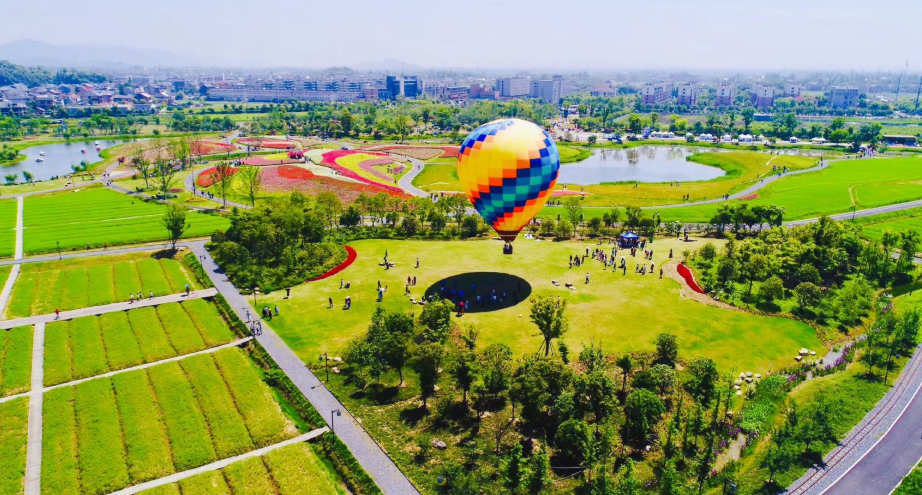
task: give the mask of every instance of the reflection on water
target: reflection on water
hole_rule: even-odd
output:
[[[16,174],[18,182],[23,180],[22,171],[26,170],[33,174],[35,181],[48,180],[55,176],[64,176],[72,173],[72,165],[79,166],[82,161],[92,164],[103,160],[99,155],[100,151],[115,145],[127,142],[123,140],[99,140],[99,141],[60,143],[41,145],[24,149],[20,153],[26,155],[26,159],[11,166],[0,167],[0,175]],[[99,151],[96,150],[98,142]],[[36,160],[42,158],[41,162]]]
[[[640,146],[623,149],[595,149],[590,157],[580,162],[561,165],[558,183],[585,185],[616,182],[661,182],[710,180],[725,175],[724,171],[718,168],[689,161],[685,158],[693,153],[710,152],[706,149],[681,146]]]

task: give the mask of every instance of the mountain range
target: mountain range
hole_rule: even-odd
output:
[[[0,45],[0,59],[27,66],[101,68],[133,66],[151,67],[156,66],[167,66],[174,67],[181,66],[206,65],[203,61],[193,57],[186,56],[163,50],[134,48],[121,46],[99,45],[54,45],[34,40],[19,40]]]

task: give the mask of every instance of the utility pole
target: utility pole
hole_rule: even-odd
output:
[[[919,87],[917,93],[917,97],[915,101],[915,108],[917,109],[919,108],[920,96],[922,96],[922,76],[920,76],[920,80]]]

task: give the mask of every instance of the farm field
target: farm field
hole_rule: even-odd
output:
[[[557,243],[519,239],[514,256],[502,256],[501,243],[489,240],[442,242],[366,240],[350,243],[359,254],[356,262],[335,277],[294,287],[288,300],[281,291],[262,296],[265,304],[281,308],[281,316],[273,319],[273,327],[302,359],[312,363],[320,352],[343,353],[350,339],[365,332],[375,307],[377,281],[389,289],[381,305],[387,310],[420,311],[403,294],[407,276],[417,276],[417,285],[411,288],[411,297],[420,298],[429,286],[437,288],[442,280],[455,275],[470,274],[464,283],[475,283],[478,290],[489,290],[503,273],[521,278],[522,294],[558,296],[567,301],[570,330],[562,337],[574,355],[592,342],[600,343],[607,353],[633,352],[651,348],[658,332],[675,332],[684,359],[702,356],[713,358],[721,369],[762,371],[790,364],[800,348],[822,349],[812,327],[794,320],[758,316],[704,305],[682,297],[677,281],[652,275],[640,276],[630,268],[627,275],[602,270],[599,262],[591,261],[583,268],[568,269],[568,257],[596,247],[596,243]],[[466,314],[455,321],[463,327],[473,325],[481,329],[478,345],[505,343],[518,355],[538,351],[541,340],[529,318],[527,301],[500,309]],[[684,249],[697,249],[707,241],[696,239],[691,243],[657,239],[654,244],[654,260],[658,266],[667,261],[670,248],[678,258]],[[378,265],[386,249],[397,268],[386,271]],[[347,311],[342,309],[344,296],[352,296],[353,307]],[[353,284],[349,290],[339,290],[340,279]],[[585,273],[591,273],[591,284],[584,284]],[[334,309],[327,309],[329,296],[334,300]],[[642,261],[628,256],[629,266]],[[575,290],[565,289],[565,283],[574,283]],[[422,267],[413,269],[418,256]]]
[[[88,188],[73,191],[36,196],[26,198],[24,208],[24,252],[37,253],[56,251],[59,242],[61,251],[82,249],[88,246],[97,247],[156,241],[163,241],[167,236],[161,220],[166,207],[162,204],[145,202],[139,199],[101,188]],[[196,212],[188,212],[187,217],[188,228],[184,237],[209,236],[214,230],[226,228],[230,222],[224,217]]]
[[[148,307],[51,323],[46,326],[44,380],[46,386],[58,384],[193,352],[230,342],[235,337],[214,306],[206,300],[198,299],[177,303],[164,304],[156,307]]]
[[[0,397],[12,395],[28,391],[30,387],[33,331],[31,326],[21,326],[4,331],[0,331]]]
[[[203,355],[53,390],[45,394],[43,411],[42,494],[105,493],[240,454],[296,436],[299,430],[284,414],[270,390],[243,352],[237,349],[226,349],[213,354]]]
[[[23,493],[26,458],[26,451],[28,423],[28,398],[19,398],[9,402],[0,404],[0,460],[0,495],[15,495]]]
[[[51,313],[56,309],[67,310],[101,305],[128,300],[130,294],[141,292],[147,298],[152,290],[156,296],[183,292],[187,283],[194,290],[200,286],[177,259],[163,258],[157,259],[146,253],[134,254],[71,259],[23,265],[19,278],[14,286],[6,312],[6,318],[12,318]]]
[[[17,215],[17,200],[13,199],[11,200],[4,200],[0,201],[0,257],[8,257],[14,254],[15,247]]]
[[[880,241],[884,233],[888,231],[896,233],[912,230],[922,233],[922,208],[917,208],[894,213],[857,218],[855,221],[861,226],[862,234],[870,240]]]
[[[309,444],[296,444],[273,451],[262,457],[255,457],[234,463],[220,470],[196,475],[179,482],[140,492],[144,495],[216,494],[233,495],[276,495],[338,494],[347,493],[334,481]]]

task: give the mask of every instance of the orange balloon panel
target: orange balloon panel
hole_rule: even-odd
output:
[[[530,122],[518,119],[501,119],[483,125],[474,130],[462,143],[458,159],[458,174],[463,188],[476,209],[504,240],[511,242],[522,228],[532,220],[545,204],[557,180],[560,164],[559,152],[550,135],[540,127]]]

